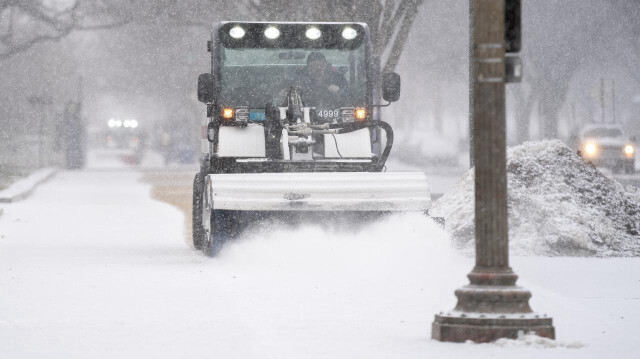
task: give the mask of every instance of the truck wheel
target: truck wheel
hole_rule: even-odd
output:
[[[210,231],[205,234],[205,240],[203,248],[203,252],[210,257],[214,257],[219,253],[227,239],[231,238],[233,230],[233,219],[229,211],[219,210],[211,210],[210,227]]]
[[[205,231],[202,225],[202,209],[203,181],[200,172],[194,176],[192,203],[192,238],[194,247],[199,250],[203,248],[204,239],[205,235]]]

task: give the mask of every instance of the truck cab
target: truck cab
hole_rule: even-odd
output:
[[[377,64],[374,60],[368,26],[362,23],[221,22],[214,26],[209,44],[211,55],[211,72],[200,76],[198,87],[198,99],[207,105],[206,135],[202,145],[205,173],[239,173],[305,171],[380,171],[384,166],[393,138],[391,127],[374,120],[375,107],[380,106],[379,90],[381,83]],[[398,99],[400,91],[400,77],[393,72],[383,76],[382,87],[385,99],[390,102]],[[382,129],[386,132],[386,146],[382,146]]]

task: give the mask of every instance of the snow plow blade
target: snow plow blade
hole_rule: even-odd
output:
[[[205,195],[214,210],[253,211],[330,211],[405,212],[412,211],[426,212],[431,206],[430,192],[425,175],[421,173],[392,172],[388,173],[370,172],[315,172],[311,173],[270,173],[236,174],[214,174],[206,176]]]

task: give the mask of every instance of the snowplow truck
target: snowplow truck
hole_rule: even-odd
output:
[[[379,108],[398,100],[400,93],[400,76],[395,73],[380,74],[379,61],[375,60],[367,24],[358,23],[220,22],[214,25],[208,47],[211,54],[211,72],[200,75],[198,81],[198,99],[207,106],[207,119],[203,129],[203,153],[193,186],[193,245],[209,256],[215,256],[227,240],[239,234],[249,225],[270,215],[322,220],[323,215],[364,217],[377,213],[413,211],[426,213],[431,205],[430,193],[424,173],[385,172],[385,164],[393,144],[393,129],[379,118]],[[382,106],[380,96],[387,102]]]

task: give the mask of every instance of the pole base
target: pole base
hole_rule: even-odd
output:
[[[479,343],[491,342],[501,338],[517,339],[519,332],[530,333],[534,333],[539,336],[548,338],[555,339],[555,330],[552,324],[552,319],[545,316],[541,316],[534,313],[520,314],[503,314],[469,313],[453,311],[449,313],[443,313],[435,315],[435,319],[432,325],[432,338],[439,341],[452,342],[465,342],[469,340]]]

